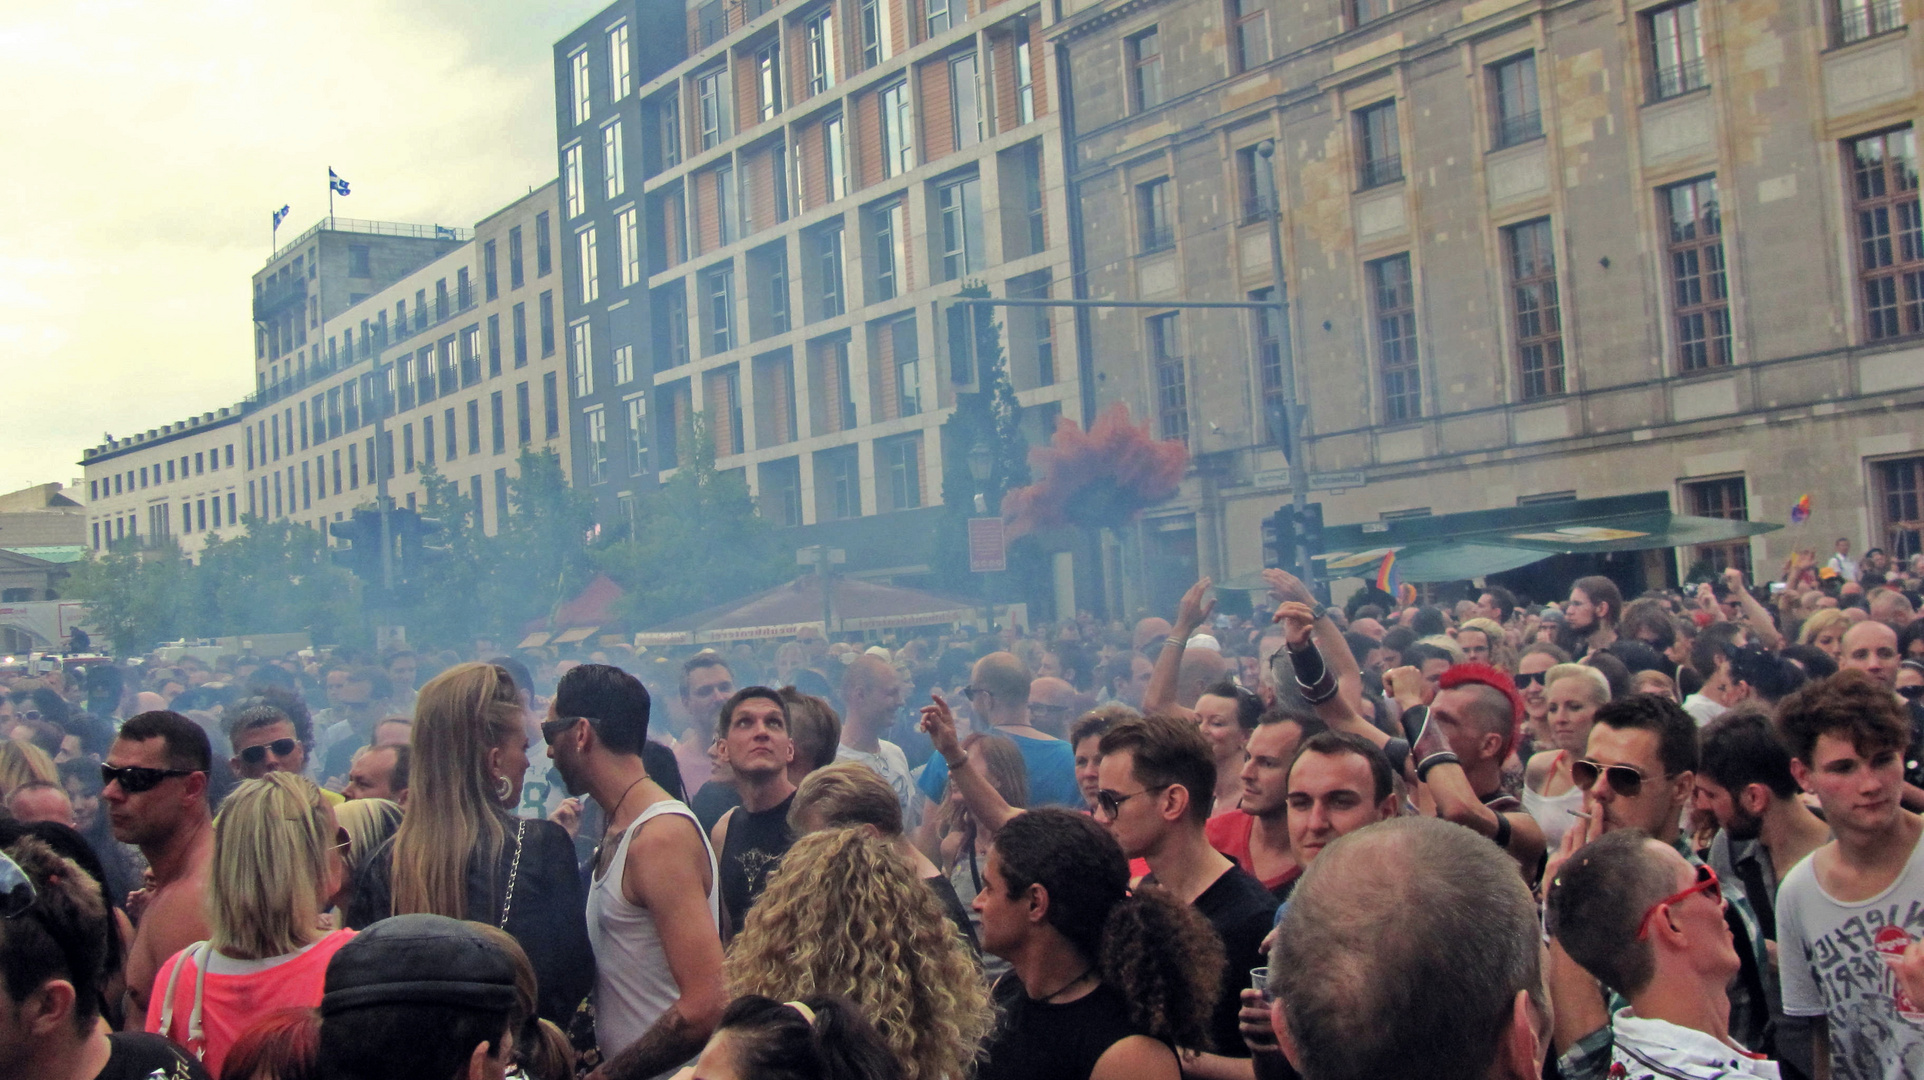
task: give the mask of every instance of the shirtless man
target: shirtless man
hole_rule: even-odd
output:
[[[102,769],[107,781],[100,796],[107,806],[112,833],[117,840],[139,847],[151,870],[151,885],[138,895],[138,927],[126,961],[128,1030],[144,1030],[147,1005],[156,975],[167,958],[184,947],[212,936],[204,910],[212,852],[213,833],[207,791],[211,757],[209,740],[201,727],[181,714],[164,710],[141,713],[125,721]]]

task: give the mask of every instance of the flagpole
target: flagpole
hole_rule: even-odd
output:
[[[329,228],[333,230],[334,224],[334,183],[333,172],[330,167],[330,174],[328,186],[329,194]]]

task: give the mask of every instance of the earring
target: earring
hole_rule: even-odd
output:
[[[497,776],[495,786],[497,801],[505,802],[512,792],[512,784],[509,778],[502,776]]]

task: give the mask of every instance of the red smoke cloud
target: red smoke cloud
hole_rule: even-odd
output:
[[[1147,425],[1136,427],[1126,406],[1117,401],[1104,411],[1087,433],[1069,418],[1059,418],[1051,444],[1030,450],[1030,466],[1043,480],[1007,493],[1003,506],[1011,537],[1039,529],[1066,526],[1088,528],[1121,526],[1145,508],[1175,494],[1189,462],[1189,453],[1180,441],[1153,439]]]

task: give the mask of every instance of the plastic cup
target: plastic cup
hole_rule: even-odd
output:
[[[1266,994],[1269,971],[1267,966],[1252,968],[1250,974],[1250,988]]]

